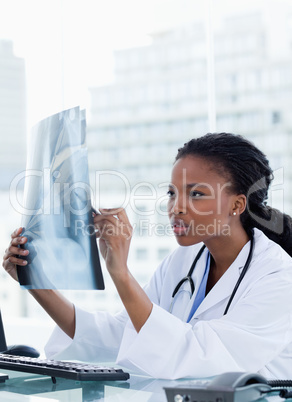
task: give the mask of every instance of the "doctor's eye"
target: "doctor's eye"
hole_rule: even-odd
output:
[[[205,194],[199,191],[191,191],[190,196],[193,198],[199,198],[204,196]]]
[[[175,192],[172,190],[168,190],[167,194],[169,197],[170,198],[174,197],[175,196]]]

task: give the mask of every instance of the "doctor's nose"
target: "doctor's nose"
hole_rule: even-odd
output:
[[[174,199],[169,201],[169,213],[176,215],[185,214],[186,214],[186,201],[185,197],[177,197]]]

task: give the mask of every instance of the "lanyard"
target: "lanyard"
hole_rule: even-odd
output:
[[[204,274],[200,284],[196,295],[194,299],[192,307],[188,317],[187,322],[189,322],[200,305],[204,299],[205,298],[206,290],[207,283],[209,274],[211,258],[210,259],[210,254],[208,251],[208,254]]]

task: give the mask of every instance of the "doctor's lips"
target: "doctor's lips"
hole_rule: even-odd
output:
[[[171,224],[174,234],[179,235],[187,235],[189,231],[189,225],[186,224],[183,220],[179,219],[173,219],[175,220],[171,220]]]

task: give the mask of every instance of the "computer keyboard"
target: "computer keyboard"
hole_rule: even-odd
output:
[[[10,370],[30,373],[51,376],[53,380],[57,377],[61,377],[78,381],[123,381],[129,379],[129,374],[121,369],[110,367],[99,366],[94,364],[74,362],[68,362],[44,359],[10,355],[4,354],[0,354],[0,369]]]

